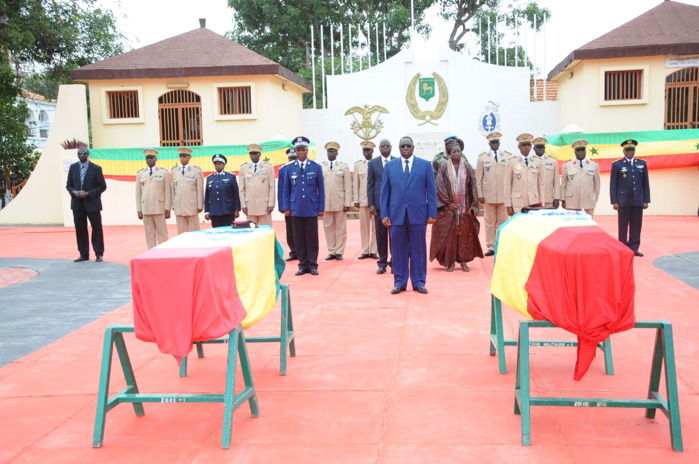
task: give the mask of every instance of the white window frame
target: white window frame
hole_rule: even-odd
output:
[[[116,87],[104,87],[100,88],[102,105],[102,119],[104,124],[125,124],[144,123],[143,90],[143,86],[120,86]],[[108,92],[122,92],[125,91],[136,91],[138,96],[138,102],[139,118],[110,118],[109,109],[110,109]]]
[[[256,90],[256,82],[227,82],[225,83],[214,83],[213,86],[214,114],[214,120],[224,121],[227,120],[253,120],[257,119]],[[221,114],[221,108],[219,94],[219,89],[224,88],[229,88],[231,87],[250,87],[250,93],[251,113],[245,114],[231,115]]]
[[[627,65],[624,66],[600,67],[600,73],[599,102],[600,106],[614,106],[648,104],[649,86],[650,75],[649,70],[649,65]],[[612,72],[615,71],[642,71],[641,82],[641,99],[625,100],[605,100],[605,77],[607,72]]]

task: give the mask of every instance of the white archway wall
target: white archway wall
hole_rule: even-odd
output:
[[[65,150],[59,145],[63,140],[75,138],[87,141],[89,137],[87,116],[86,92],[84,85],[64,85],[60,87],[54,122],[44,149],[38,163],[20,194],[0,212],[0,225],[73,225],[70,207],[70,199],[65,187],[69,163],[77,161],[76,150]]]
[[[390,113],[381,115],[384,127],[379,135],[372,140],[376,143],[383,138],[391,140],[396,154],[398,141],[404,135],[412,136],[416,144],[416,154],[429,160],[443,148],[442,140],[449,135],[457,135],[465,141],[465,153],[474,165],[478,154],[488,148],[478,126],[487,104],[492,101],[498,104],[503,137],[502,148],[511,152],[516,150],[515,138],[524,131],[537,135],[558,133],[559,117],[559,102],[530,102],[529,73],[528,69],[489,65],[458,54],[448,49],[432,52],[433,61],[415,61],[412,50],[405,50],[385,62],[362,72],[328,77],[328,108],[324,110],[302,110],[301,119],[305,134],[322,147],[327,141],[334,140],[341,144],[340,157],[351,165],[361,158],[360,138],[349,129],[353,118],[344,114],[352,106],[378,105],[387,109]],[[434,71],[445,80],[449,95],[449,103],[443,116],[433,124],[422,124],[412,116],[406,103],[406,93],[411,79],[418,73],[425,77],[430,77]],[[422,111],[435,108],[438,98],[436,97],[427,102],[418,98],[418,105]],[[320,160],[325,159],[325,153],[321,149]]]

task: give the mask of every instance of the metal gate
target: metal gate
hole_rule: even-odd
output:
[[[665,117],[664,130],[677,129],[690,129],[699,127],[699,67],[692,67],[679,70],[671,74],[666,77],[665,94]]]
[[[201,97],[193,92],[186,90],[174,90],[159,96],[159,106],[160,146],[203,146],[203,139],[201,119]]]

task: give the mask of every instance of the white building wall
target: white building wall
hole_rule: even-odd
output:
[[[465,140],[465,153],[474,165],[478,154],[488,147],[479,127],[485,109],[489,102],[499,104],[500,130],[503,134],[502,148],[511,151],[517,150],[515,139],[520,133],[529,132],[536,136],[557,133],[559,119],[557,102],[530,102],[529,73],[527,69],[485,64],[447,49],[436,51],[418,50],[405,50],[386,61],[370,69],[355,73],[327,77],[328,108],[323,110],[308,109],[301,112],[302,132],[321,147],[331,139],[341,144],[340,157],[351,165],[362,157],[359,138],[350,127],[353,117],[344,113],[353,106],[380,105],[390,112],[381,116],[384,126],[380,134],[372,140],[377,144],[383,137],[391,140],[396,155],[399,138],[410,135],[415,141],[417,155],[431,160],[435,154],[443,149],[443,139],[454,134]],[[407,89],[412,78],[418,73],[423,77],[431,77],[435,72],[443,78],[448,89],[449,101],[444,115],[433,124],[425,124],[411,115],[406,100]],[[439,93],[428,101],[416,97],[420,110],[433,110],[439,99]],[[325,159],[324,151],[320,150],[319,160]]]

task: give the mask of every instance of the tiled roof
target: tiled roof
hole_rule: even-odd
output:
[[[690,5],[669,0],[665,0],[654,8],[581,47],[570,54],[549,73],[548,78],[551,79],[560,74],[571,62],[588,59],[602,59],[647,56],[686,54],[699,54],[699,6]]]
[[[200,27],[189,32],[79,68],[71,72],[71,78],[76,81],[82,81],[98,79],[128,79],[175,78],[213,76],[264,75],[278,75],[308,90],[312,90],[312,84],[275,62],[255,52],[204,27]]]

